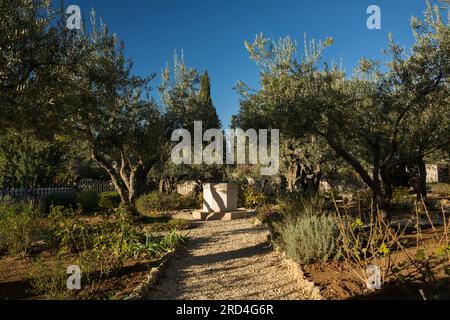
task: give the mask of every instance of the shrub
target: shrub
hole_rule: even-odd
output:
[[[184,244],[186,240],[185,237],[181,236],[175,229],[172,229],[170,233],[164,236],[156,236],[145,235],[145,241],[136,242],[132,243],[129,247],[128,253],[135,258],[144,257],[160,257],[164,256],[167,252],[173,252],[179,244]]]
[[[163,211],[178,210],[187,209],[196,207],[196,201],[195,197],[189,196],[184,196],[175,193],[171,194],[165,194],[157,192],[153,192],[142,196],[137,200],[136,204],[138,211],[142,214],[146,215],[155,210],[159,211]]]
[[[55,206],[62,206],[68,208],[76,208],[78,201],[78,196],[76,193],[72,192],[67,192],[69,193],[57,193],[49,195],[44,199],[44,212],[49,213],[52,205]]]
[[[68,290],[67,285],[67,279],[68,275],[66,271],[67,266],[65,266],[59,255],[55,265],[51,266],[45,265],[43,257],[38,257],[33,263],[27,277],[32,289],[31,288],[32,293],[39,295],[46,299],[53,300],[67,300],[75,298],[73,290]]]
[[[278,205],[283,215],[288,216],[310,216],[324,214],[328,213],[326,204],[324,198],[318,196],[314,197],[305,196],[305,195],[299,192],[294,192],[285,194],[278,199]]]
[[[40,224],[38,221],[38,216],[32,203],[28,203],[26,204],[10,204],[8,205],[2,204],[0,208],[0,251],[6,251],[12,254],[16,254],[22,252],[27,253],[31,247],[31,243],[37,239],[41,233]]]
[[[450,184],[446,183],[436,183],[431,185],[431,192],[434,193],[442,195],[450,195]]]
[[[106,209],[115,209],[119,207],[120,206],[121,200],[120,196],[118,192],[112,191],[114,192],[104,192],[100,194],[98,203],[101,208]]]
[[[79,198],[79,203],[83,211],[92,211],[98,208],[99,204],[99,197],[96,191],[92,190],[85,190],[80,193]]]
[[[248,187],[244,190],[243,195],[243,203],[246,208],[257,208],[263,206],[267,204],[268,200],[265,194],[262,192],[253,187]]]
[[[325,262],[340,256],[339,243],[340,239],[339,232],[339,228],[335,217],[330,215],[313,215],[311,216],[306,216],[290,217],[283,221],[278,227],[278,231],[280,235],[282,244],[288,256],[298,263],[306,264],[318,262]]]

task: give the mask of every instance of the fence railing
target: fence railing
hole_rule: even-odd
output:
[[[78,184],[77,186],[78,190],[82,191],[89,190],[93,190],[100,194],[100,193],[108,191],[115,191],[115,187],[114,186],[110,181],[100,180],[81,180]]]
[[[18,200],[25,199],[31,199],[38,200],[46,197],[53,194],[64,193],[77,193],[83,191],[89,190],[93,190],[100,194],[101,193],[107,191],[114,191],[115,189],[110,181],[94,180],[81,180],[77,185],[71,186],[58,186],[36,187],[21,188],[1,187],[0,185],[0,197],[8,196]]]

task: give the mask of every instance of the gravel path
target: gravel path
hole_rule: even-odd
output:
[[[236,220],[232,221],[219,221],[201,222],[198,227],[190,231],[187,247],[176,254],[155,287],[147,298],[151,299],[162,300],[184,299],[188,300],[205,299],[223,300],[242,299],[258,300],[263,299],[286,299],[293,300],[302,299],[297,283],[287,272],[286,268],[282,265],[280,255],[271,250],[267,245],[268,231],[264,228],[254,227],[249,220]]]

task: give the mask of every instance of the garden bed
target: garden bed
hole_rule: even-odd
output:
[[[424,298],[419,290],[424,290],[425,296],[429,296],[432,292],[426,292],[428,287],[419,281],[410,282],[403,284],[398,283],[394,277],[390,275],[380,290],[369,290],[349,265],[342,261],[331,261],[331,262],[308,264],[301,266],[307,279],[315,283],[321,289],[321,293],[324,298],[332,300],[355,299],[394,299],[409,300],[411,299],[420,300]],[[393,254],[393,260],[399,263],[407,260],[407,255],[414,255],[415,246],[412,246],[416,239],[414,234],[405,236],[405,240],[409,241],[411,246],[407,250],[408,252],[403,251]],[[434,298],[441,299],[450,299],[450,277],[442,271],[434,276],[442,281],[439,285],[443,287],[439,290],[445,294]],[[428,246],[437,245],[438,240],[434,239],[435,233],[429,228],[423,231],[423,244]],[[436,229],[437,234],[444,235],[444,228],[440,227]]]
[[[82,277],[82,290],[73,293],[72,299],[90,299],[97,300],[124,299],[128,297],[132,292],[145,278],[149,271],[160,263],[161,259],[145,260],[139,260],[127,259],[124,263],[121,269],[98,282],[84,287]],[[46,299],[46,296],[32,291],[34,290],[29,278],[34,276],[29,274],[33,267],[33,257],[7,255],[0,258],[0,300],[39,300]],[[57,267],[59,262],[55,261],[48,252],[47,257],[44,264],[50,268]],[[66,257],[63,265],[69,265],[73,262],[74,258]]]
[[[145,278],[151,270],[159,265],[166,255],[184,242],[185,238],[176,231],[192,227],[188,221],[162,216],[143,217],[135,221],[120,210],[99,211],[92,213],[61,207],[53,207],[47,215],[31,204],[5,202],[1,204],[0,225],[0,286],[0,300],[35,299],[88,299],[93,300],[126,299]],[[70,276],[67,272],[69,266],[77,266],[81,272],[81,290],[71,290],[67,289],[67,281]]]
[[[301,265],[305,277],[319,288],[323,298],[332,300],[357,299],[450,299],[450,219],[449,197],[431,194],[428,203],[412,203],[409,210],[394,210],[390,224],[374,211],[365,207],[356,206],[355,201],[342,205],[325,198],[299,198],[294,195],[281,201],[279,206],[273,209],[261,210],[257,219],[268,224],[276,246],[286,252],[288,258]],[[369,279],[374,280],[369,268],[380,269],[380,290],[369,290],[367,283]]]

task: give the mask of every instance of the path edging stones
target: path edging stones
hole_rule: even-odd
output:
[[[177,250],[176,247],[174,250],[168,253],[161,259],[161,263],[156,267],[152,268],[146,279],[136,287],[133,291],[125,300],[143,300],[147,297],[167,266],[172,257],[176,254]]]
[[[288,258],[286,253],[278,246],[275,246],[275,250],[281,255],[282,260],[282,264],[286,266],[288,270],[292,277],[296,279],[298,284],[301,289],[301,293],[309,300],[325,300],[325,298],[321,295],[320,288],[313,282],[307,279],[300,265],[296,262]]]

